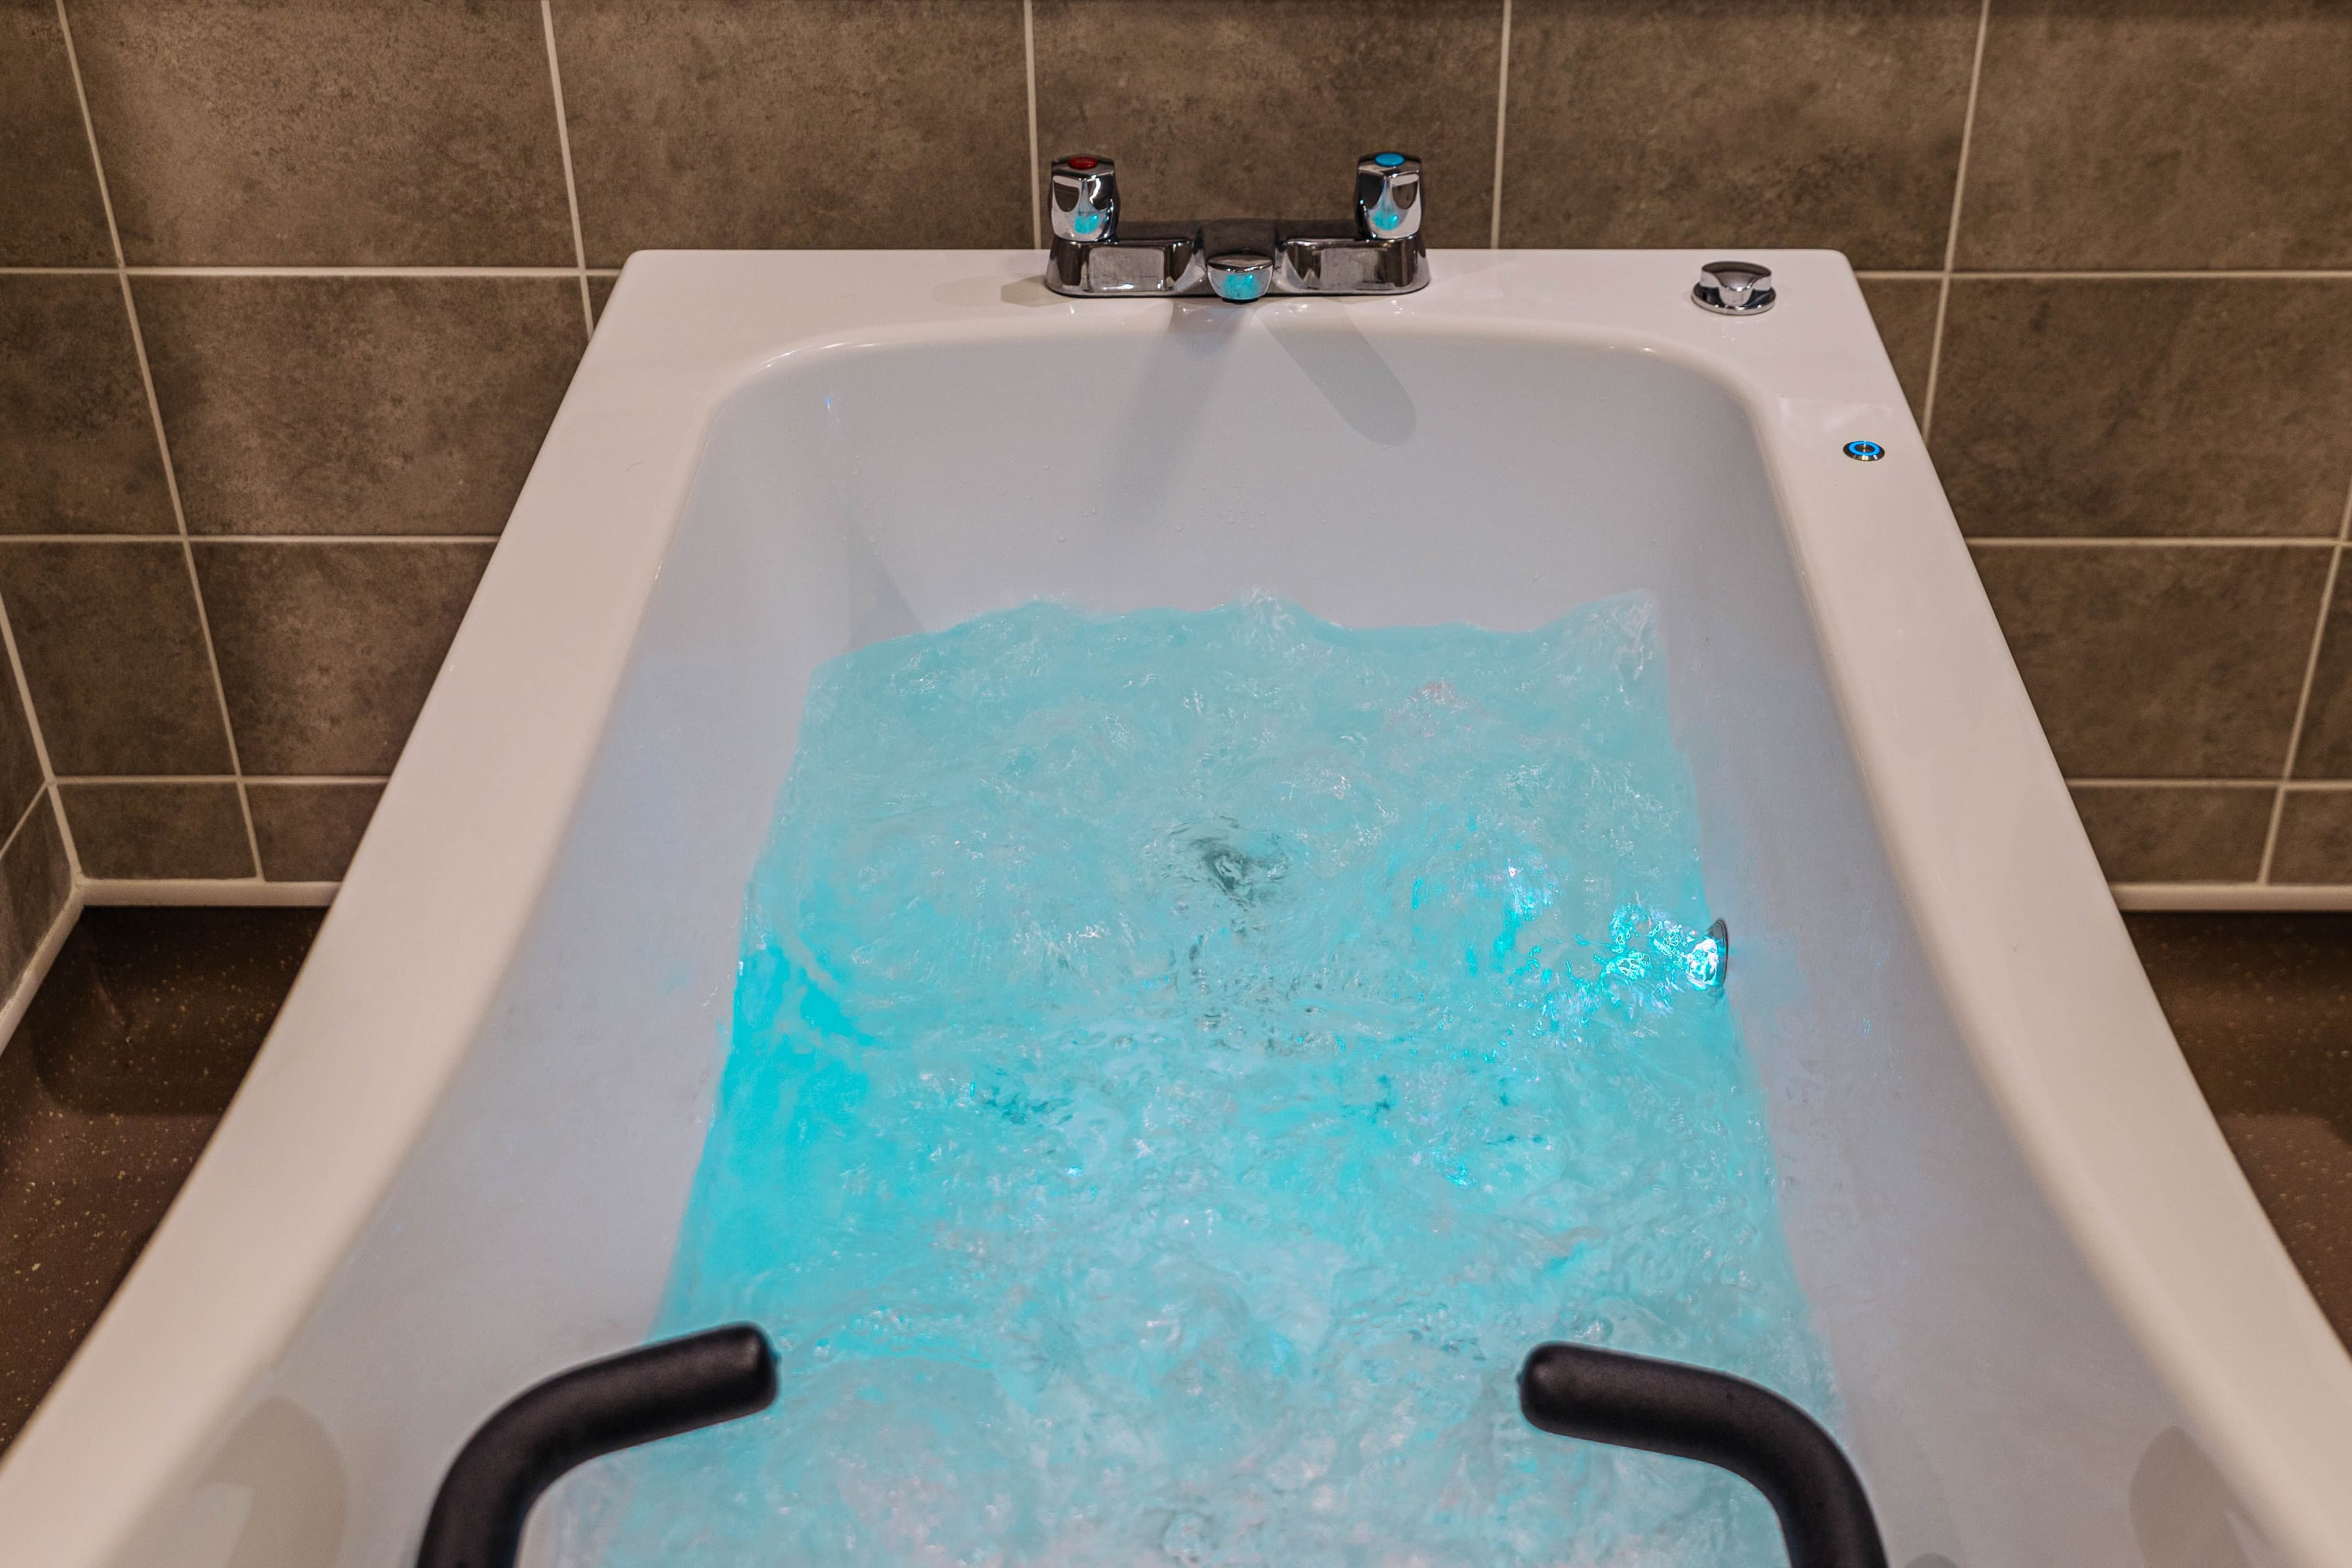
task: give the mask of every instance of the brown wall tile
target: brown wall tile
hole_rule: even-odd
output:
[[[1864,279],[1859,282],[1874,321],[1916,419],[1921,415],[1933,353],[1942,285],[1937,279]]]
[[[0,276],[0,533],[171,533],[176,527],[120,282],[113,276]]]
[[[2340,568],[2323,635],[2296,758],[2295,776],[2300,779],[2352,779],[2352,575]]]
[[[1502,13],[1500,0],[1433,0],[1370,6],[1342,0],[1174,0],[1142,6],[1114,0],[1039,0],[1034,10],[1039,154],[1046,159],[1088,150],[1118,160],[1122,207],[1140,220],[1243,216],[1346,219],[1352,212],[1354,163],[1365,153],[1396,147],[1422,157],[1430,184],[1424,235],[1433,246],[1486,246],[1490,237]]]
[[[2326,568],[2326,551],[2295,546],[1979,546],[1975,562],[2059,763],[2069,776],[2094,778],[2276,778],[2283,764]]]
[[[2288,884],[2352,884],[2352,791],[2328,790],[2318,791],[2291,790],[2286,795],[2273,860],[2271,881]]]
[[[257,874],[243,809],[234,783],[63,784],[59,790],[83,874],[96,879],[251,879]]]
[[[241,761],[250,773],[381,775],[391,772],[489,557],[487,542],[251,544],[206,541],[196,545],[197,562]]]
[[[54,0],[7,0],[0,5],[0,266],[106,266],[113,260],[94,169]]]
[[[2258,876],[2275,790],[2265,787],[2187,787],[2098,785],[2073,789],[2074,804],[2110,882],[2251,882]]]
[[[2116,0],[2004,0],[1991,8],[1958,253],[1963,266],[1982,268],[2176,268],[2352,267],[2352,9],[2331,0],[2232,0],[2227,5]]]
[[[37,950],[66,906],[73,878],[52,805],[44,795],[20,820],[0,858],[0,997],[12,991]]]
[[[247,790],[264,875],[272,881],[329,881],[341,879],[382,795],[383,785],[376,782],[283,783],[248,781]]]
[[[1018,247],[1028,243],[1027,122],[1021,8],[1015,0],[798,0],[794,5],[696,3],[692,0],[558,0],[555,26],[588,264],[610,267],[645,247]]]
[[[2352,471],[2352,280],[1957,280],[1948,303],[1933,431],[1936,461],[1965,531],[1976,535],[2332,535],[2338,527]]]
[[[42,787],[43,773],[27,719],[12,672],[5,659],[0,658],[0,834],[17,821],[30,798]]]
[[[554,265],[574,260],[539,8],[523,0],[357,0],[348,5],[74,0],[72,23],[132,263]],[[1512,245],[1833,245],[1865,267],[1932,268],[1942,261],[1979,4],[1968,0],[1515,0],[1504,237]],[[1032,191],[1020,0],[553,0],[588,260],[610,267],[641,246],[1026,245]],[[1973,535],[2328,535],[2340,524],[2352,451],[2352,283],[2320,279],[1962,280],[1953,287],[1936,409],[1936,458]],[[200,534],[494,535],[501,527],[583,345],[576,281],[562,279],[145,278],[134,284],[190,528]],[[2351,13],[2327,0],[2243,0],[2222,24],[2186,0],[2003,0],[1992,11],[1961,244],[1964,267],[2352,267]],[[1113,153],[1136,216],[1343,214],[1355,154],[1395,143],[1430,161],[1433,243],[1483,246],[1489,233],[1501,0],[1034,0],[1039,153]],[[2314,548],[1980,550],[1979,565],[2062,761],[2078,775],[2265,777],[2283,757],[2326,552]],[[392,766],[488,556],[485,543],[196,546],[244,765],[260,773],[377,775]],[[0,547],[0,581],[59,772],[225,773],[228,742],[176,543]],[[97,277],[0,278],[0,531],[171,533],[176,526],[116,281]],[[0,265],[104,265],[111,256],[53,5],[0,0]],[[2242,879],[2260,853],[2263,789],[2080,788],[2085,827],[2118,879]],[[251,865],[233,785],[65,787],[101,866]],[[247,791],[265,873],[283,880],[338,877],[381,786],[255,782]],[[2297,773],[2352,777],[2352,613],[2337,606],[2311,699]],[[1874,279],[1864,290],[1916,412],[1935,344],[1936,281]],[[27,727],[0,689],[0,820],[39,786]],[[2281,863],[2321,863],[2340,795],[2296,792]]]
[[[1514,12],[1504,189],[1504,243],[1516,246],[1668,247],[1821,247],[1843,249],[1858,268],[1921,268],[1943,266],[1979,9],[1974,0],[1517,0]]]
[[[133,284],[189,527],[193,532],[268,534],[494,534],[501,529],[584,344],[578,285],[574,279],[273,278],[142,278]]]
[[[226,773],[231,769],[228,748],[182,544],[177,542],[64,543],[0,542],[0,586],[52,764],[59,775]]]
[[[543,30],[537,6],[446,0],[344,0],[338,4],[269,4],[228,0],[159,5],[148,0],[78,0],[71,11],[78,50],[125,253],[133,265],[572,265],[574,258]]]

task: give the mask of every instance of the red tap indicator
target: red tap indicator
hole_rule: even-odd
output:
[[[1077,171],[1087,171],[1096,168],[1099,163],[1096,157],[1080,155],[1066,160],[1066,167]]]

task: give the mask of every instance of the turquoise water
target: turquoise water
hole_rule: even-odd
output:
[[[1745,1486],[1706,1468],[1546,1437],[1517,1415],[1514,1371],[1538,1342],[1574,1338],[1736,1370],[1830,1415],[1832,1388],[1785,1251],[1758,1093],[1718,983],[1688,770],[1672,742],[1654,603],[1633,595],[1592,605],[1538,632],[1337,628],[1276,600],[1097,618],[1044,603],[861,649],[818,672],[773,835],[748,894],[733,1039],[658,1333],[752,1319],[777,1342],[782,1393],[771,1414],[611,1460],[565,1528],[566,1560],[610,1564],[1454,1564],[1780,1562],[1770,1514]]]

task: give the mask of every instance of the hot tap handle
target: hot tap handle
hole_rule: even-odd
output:
[[[1356,169],[1356,219],[1359,237],[1367,239],[1402,239],[1418,235],[1423,218],[1421,160],[1398,152],[1380,152],[1360,157]]]
[[[1076,154],[1058,159],[1052,167],[1049,183],[1049,202],[1053,232],[1057,238],[1093,243],[1107,242],[1117,238],[1118,193],[1114,161],[1095,154]]]

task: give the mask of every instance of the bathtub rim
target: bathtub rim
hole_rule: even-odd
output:
[[[1030,304],[1012,297],[1037,273],[1034,252],[683,253],[633,258],[558,415],[335,910],[249,1079],[155,1239],[0,1468],[0,1514],[51,1563],[98,1563],[121,1549],[308,1312],[458,1073],[554,866],[716,416],[747,383],[820,347],[960,337],[1015,339],[1072,315],[1101,332],[1150,331],[1168,301]],[[1438,252],[1433,287],[1402,300],[1311,302],[1391,331],[1648,344],[1725,388],[1747,411],[1887,859],[1976,1069],[2049,1203],[2144,1351],[2189,1411],[2237,1493],[2282,1546],[2312,1562],[2352,1560],[2352,1504],[2324,1490],[2352,1446],[2352,1368],[2246,1185],[2155,1007],[1844,258],[1831,252],[1759,251],[1790,289],[1842,288],[1850,303],[1821,342],[1790,342],[1789,309],[1750,323],[1706,318],[1656,281],[1678,278],[1706,252]],[[2011,829],[2057,856],[2033,901],[1990,886],[1982,868],[2004,848],[1935,786],[1940,752],[1916,690],[1894,690],[1871,659],[1908,638],[1909,661],[2001,720]],[[383,977],[380,951],[459,960],[404,997],[400,1033],[355,1011],[335,983]],[[1923,572],[1952,589],[1935,626],[1892,626],[1873,583],[1888,570]],[[235,1233],[291,1165],[311,1244],[297,1251]],[[470,868],[436,813],[488,810],[502,791],[508,840]],[[2062,998],[2003,952],[2021,931],[2074,954],[2081,994]],[[439,931],[420,931],[439,890],[421,881],[437,861],[489,890]],[[1831,427],[1858,419],[1903,437],[1889,461],[1863,468],[1833,455]],[[387,1107],[355,1141],[304,1108],[368,1092]],[[530,749],[508,737],[497,791],[483,790],[485,725],[529,711]],[[977,275],[1003,287],[993,300],[940,299]],[[2071,1001],[2063,1024],[2025,1018],[2023,1001]],[[1861,472],[1880,485],[1875,506],[1851,500]],[[2197,1281],[2237,1266],[2215,1301]],[[2106,1113],[2116,1088],[2131,1091],[2133,1116]],[[240,1245],[253,1276],[221,1279]],[[2231,1244],[2200,1258],[2184,1233]],[[2186,1226],[2164,1199],[2194,1199]],[[2079,1023],[2090,1043],[2047,1037]]]

